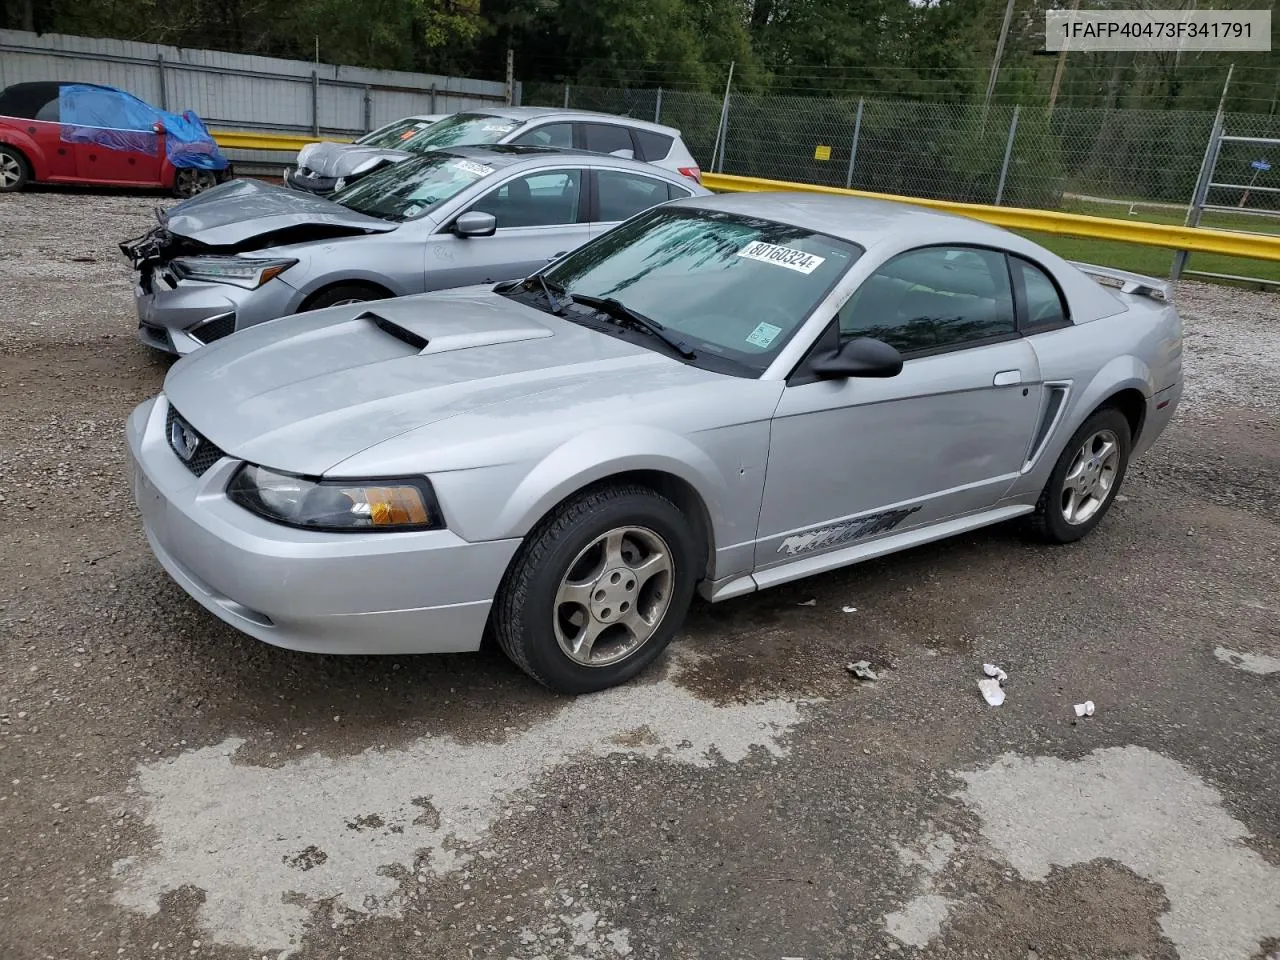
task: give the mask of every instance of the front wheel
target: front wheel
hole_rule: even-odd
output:
[[[632,485],[602,487],[566,502],[529,534],[500,587],[493,611],[494,633],[504,652],[533,679],[558,692],[576,694],[601,690],[630,680],[658,657],[680,627],[692,598],[698,554],[696,539],[686,518],[674,503],[650,489]]]
[[[24,156],[13,148],[0,144],[0,192],[15,192],[20,190],[28,183],[30,176],[30,169]]]
[[[1054,468],[1039,499],[1031,521],[1032,529],[1040,538],[1053,543],[1065,544],[1079,540],[1096,527],[1112,504],[1127,469],[1132,443],[1130,425],[1124,415],[1114,408],[1104,408],[1091,415],[1069,440]]]

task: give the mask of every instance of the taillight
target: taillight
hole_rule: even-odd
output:
[[[693,180],[701,185],[701,172],[699,167],[695,166],[691,167],[678,168],[678,172],[682,175]]]

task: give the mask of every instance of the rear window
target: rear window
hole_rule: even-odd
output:
[[[640,149],[641,155],[635,159],[651,162],[665,159],[669,155],[674,141],[673,137],[647,130],[635,129],[633,132]]]

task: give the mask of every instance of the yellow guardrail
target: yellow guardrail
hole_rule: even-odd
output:
[[[1122,220],[1059,212],[909,197],[766,179],[702,173],[703,186],[718,192],[803,192],[862,197],[909,203],[969,217],[1011,229],[1040,231],[1053,234],[1109,240],[1197,252],[1212,253],[1265,260],[1280,260],[1280,235],[1251,234],[1205,228],[1158,224],[1133,220]]]
[[[322,139],[345,143],[351,142],[349,138],[335,137],[317,137],[303,134],[289,135],[233,131],[211,131],[212,136],[220,147],[231,149],[296,152],[306,145]]]

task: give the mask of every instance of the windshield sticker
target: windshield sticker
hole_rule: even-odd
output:
[[[399,138],[401,140],[407,140],[412,138],[417,133],[420,128],[416,128],[405,131],[401,134]]]
[[[460,159],[455,162],[454,166],[461,171],[471,174],[477,177],[485,177],[492,173],[494,169],[466,159]]]
[[[421,205],[413,204],[407,207],[406,207],[402,214],[405,219],[411,219],[419,215],[424,209]]]
[[[761,321],[746,340],[747,343],[762,349],[767,349],[782,330],[780,327]]]
[[[817,256],[794,248],[770,244],[756,240],[737,252],[737,256],[785,267],[807,275],[811,273],[825,261],[824,257]]]
[[[485,124],[482,129],[485,132],[505,133],[515,128],[516,124]]]

